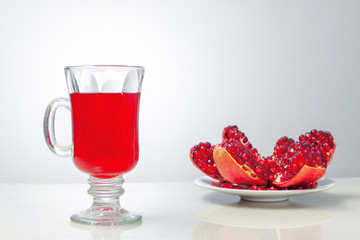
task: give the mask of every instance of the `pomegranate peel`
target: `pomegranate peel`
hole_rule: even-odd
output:
[[[215,146],[213,154],[214,160],[216,164],[221,175],[227,180],[232,183],[240,185],[249,185],[253,184],[260,185],[267,185],[267,182],[259,178],[256,173],[245,164],[241,165],[232,157],[226,149],[219,144]]]

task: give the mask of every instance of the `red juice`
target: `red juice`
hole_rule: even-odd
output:
[[[72,109],[73,129],[73,160],[78,169],[95,177],[104,178],[108,178],[118,176],[131,170],[136,166],[138,159],[138,116],[140,93],[74,93],[70,95]]]

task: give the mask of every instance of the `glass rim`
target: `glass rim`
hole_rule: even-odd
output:
[[[98,69],[135,69],[140,69],[143,71],[144,71],[144,67],[140,66],[132,65],[76,65],[72,66],[67,66],[63,69],[66,71],[67,70],[73,70]]]

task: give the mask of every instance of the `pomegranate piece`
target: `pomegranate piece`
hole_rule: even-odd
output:
[[[269,174],[269,168],[259,156],[257,152],[255,153],[238,140],[233,138],[215,146],[213,154],[214,160],[216,164],[221,175],[227,180],[232,183],[240,185],[250,185],[254,184],[259,185],[267,185],[267,181]]]
[[[327,164],[327,160],[323,156],[315,147],[305,142],[297,142],[292,144],[287,152],[282,155],[273,157],[273,159],[276,163],[274,170],[271,171],[271,173],[275,179],[272,183],[279,187],[286,187],[296,185],[306,185],[315,181],[321,178],[325,173]]]
[[[268,160],[268,164],[273,160],[271,171],[272,178],[276,178],[272,183],[278,187],[299,186],[306,186],[318,180],[324,176],[327,167],[331,160],[335,150],[336,144],[332,136],[329,132],[314,130],[312,131],[300,136],[298,142],[294,142],[285,137],[281,138],[276,144],[272,158]]]
[[[226,181],[225,180],[221,175],[218,170],[213,158],[213,152],[214,146],[212,145],[208,142],[202,142],[197,145],[193,146],[190,151],[190,160],[191,158],[193,164],[201,171],[208,176],[214,179],[222,181]]]

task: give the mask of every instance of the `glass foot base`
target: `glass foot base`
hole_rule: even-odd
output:
[[[119,198],[124,192],[122,185],[124,181],[121,175],[113,178],[102,179],[93,177],[91,176],[88,181],[90,188],[88,192],[93,198],[93,203],[90,208],[79,213],[77,213],[71,216],[71,220],[80,223],[90,225],[121,225],[131,223],[139,220],[142,218],[141,216],[128,211],[121,207],[119,200]]]
[[[99,209],[97,210],[91,208],[78,213],[74,214],[71,216],[71,220],[72,220],[79,223],[90,225],[102,225],[106,226],[113,225],[121,225],[131,223],[138,221],[142,219],[142,216],[140,215],[135,214],[124,209],[123,208],[116,210]]]

